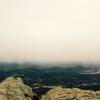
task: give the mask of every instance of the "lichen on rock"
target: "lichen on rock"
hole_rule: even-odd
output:
[[[25,85],[22,79],[21,78],[17,78],[9,77],[3,81],[0,85],[0,100],[32,100],[34,95],[37,95],[31,91],[33,90],[29,87],[30,86]]]
[[[68,88],[70,89],[67,88],[57,87],[55,88],[54,88],[50,90],[45,94],[47,95],[43,95],[41,99],[42,100],[100,100],[100,92],[98,91],[96,92],[88,90],[83,90],[75,88],[72,89]]]

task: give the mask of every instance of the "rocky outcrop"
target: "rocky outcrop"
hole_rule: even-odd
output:
[[[6,79],[1,83],[0,84],[0,100],[39,100],[37,95],[36,94],[32,92],[32,90],[29,86],[25,85],[22,79],[21,78],[17,78],[9,77]],[[100,91],[95,91],[97,92],[88,90],[83,90],[75,88],[72,89],[68,88],[56,87],[52,89],[47,92],[45,96],[44,94],[41,99],[42,100],[100,100]]]
[[[37,95],[31,91],[33,90],[29,87],[30,86],[25,85],[22,79],[21,78],[17,78],[9,77],[3,81],[0,85],[0,100],[34,100],[33,97]]]
[[[56,88],[49,90],[49,92],[45,95],[42,96],[41,100],[100,100],[100,91],[94,92],[95,91],[85,90],[81,90],[76,88],[70,89],[68,89],[60,87],[56,87]]]

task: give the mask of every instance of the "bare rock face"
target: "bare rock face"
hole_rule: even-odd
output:
[[[85,90],[81,90],[76,88],[70,89],[60,87],[56,87],[56,88],[49,90],[49,92],[45,95],[42,96],[41,100],[100,100],[100,91],[94,92],[95,91]]]
[[[34,96],[37,94],[33,93],[31,88],[23,83],[23,80],[21,78],[17,78],[9,77],[3,81],[0,85],[0,100],[34,100],[33,97]]]

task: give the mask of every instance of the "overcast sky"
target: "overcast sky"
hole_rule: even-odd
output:
[[[0,0],[0,61],[17,61],[44,62],[81,62],[99,62],[100,60],[100,0]]]

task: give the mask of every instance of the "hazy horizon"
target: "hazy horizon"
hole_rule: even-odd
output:
[[[51,63],[58,62],[100,62],[100,9],[100,0],[1,0],[0,3],[0,56],[0,62],[46,62]]]

